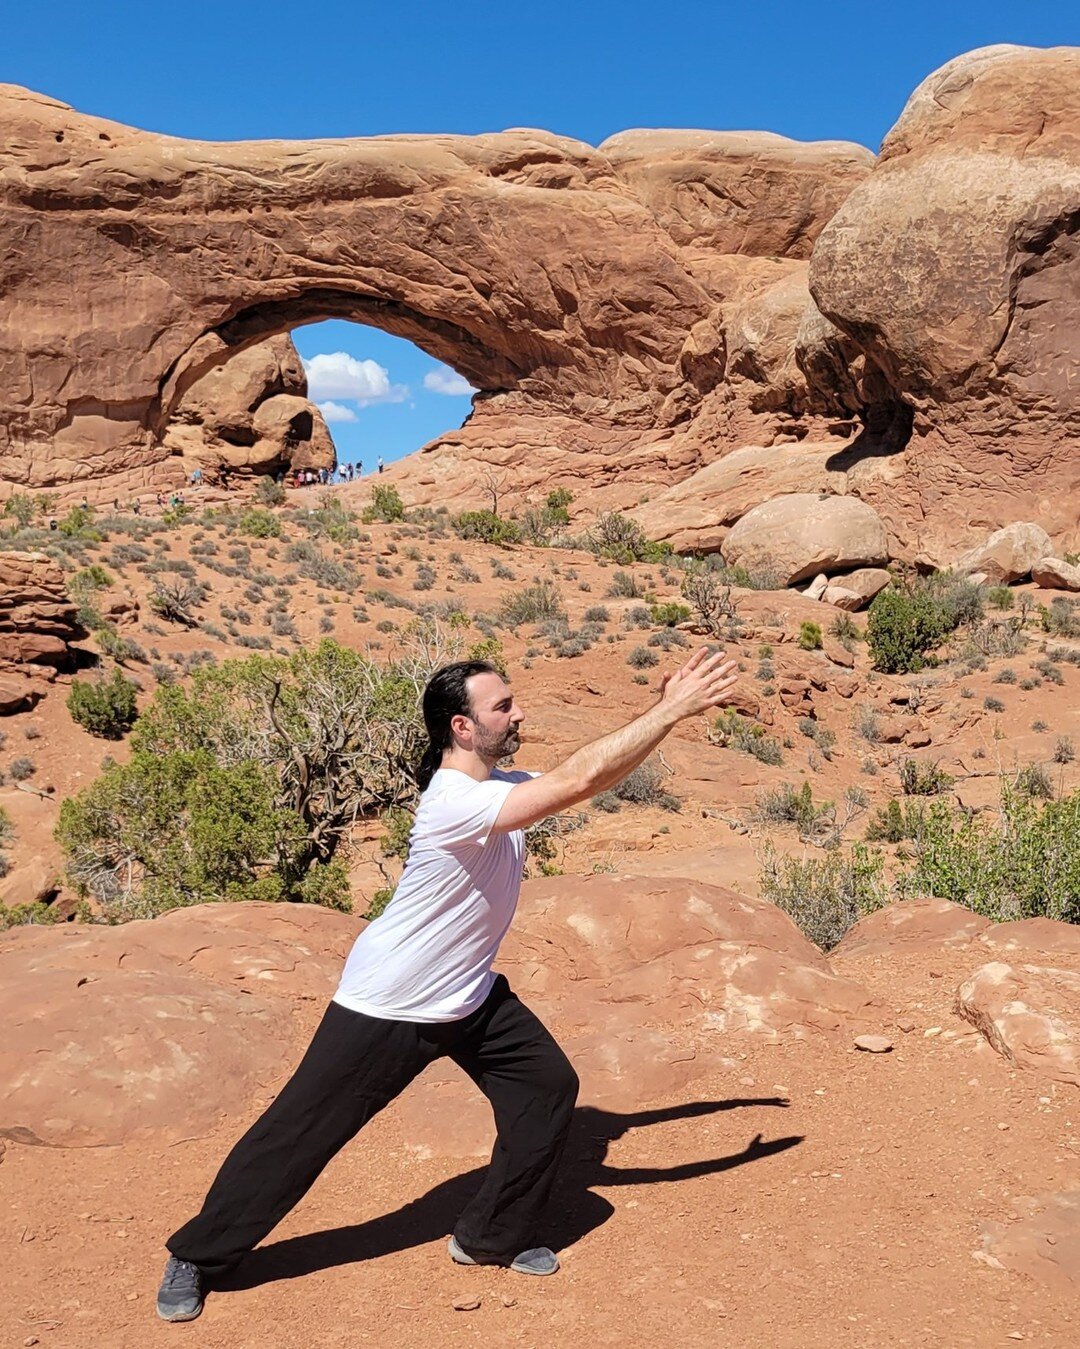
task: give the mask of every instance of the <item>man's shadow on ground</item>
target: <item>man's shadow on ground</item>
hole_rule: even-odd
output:
[[[679,1181],[718,1173],[792,1148],[804,1140],[801,1134],[764,1141],[758,1133],[742,1151],[722,1157],[664,1167],[613,1168],[605,1163],[609,1144],[632,1129],[744,1107],[785,1107],[788,1103],[782,1096],[693,1102],[623,1115],[588,1106],[576,1108],[559,1180],[550,1206],[546,1240],[556,1251],[569,1246],[609,1220],[615,1209],[591,1188]],[[224,1292],[247,1289],[278,1280],[299,1277],[322,1269],[369,1260],[449,1236],[458,1214],[481,1184],[484,1166],[449,1179],[396,1211],[362,1223],[281,1240],[254,1250],[238,1268],[215,1285]]]

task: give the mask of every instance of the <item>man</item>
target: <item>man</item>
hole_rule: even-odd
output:
[[[380,455],[377,460],[377,473],[382,474],[384,470],[384,461]]]
[[[485,1180],[456,1223],[448,1252],[458,1264],[499,1264],[530,1275],[550,1275],[559,1268],[555,1253],[538,1243],[540,1222],[572,1118],[578,1083],[574,1070],[549,1033],[491,968],[516,907],[525,856],[525,828],[617,784],[649,755],[678,722],[724,704],[736,682],[735,663],[703,648],[661,686],[660,697],[646,713],[584,747],[543,776],[495,767],[519,748],[523,713],[502,673],[484,661],[460,662],[438,669],[423,692],[423,714],[430,742],[416,773],[421,792],[406,866],[391,905],[357,937],[333,1000],[293,1078],[227,1157],[198,1214],[167,1241],[170,1256],[158,1295],[158,1314],[167,1321],[192,1320],[202,1310],[205,1280],[226,1271],[262,1240],[301,1199],[333,1156],[428,1065],[444,1055],[459,1064],[492,1103],[498,1136]]]

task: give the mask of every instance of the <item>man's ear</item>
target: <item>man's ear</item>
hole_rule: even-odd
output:
[[[450,729],[457,738],[462,739],[466,738],[471,734],[473,727],[472,720],[462,714],[458,714],[451,717]]]

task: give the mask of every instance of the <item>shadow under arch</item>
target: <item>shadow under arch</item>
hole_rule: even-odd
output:
[[[672,1182],[716,1174],[787,1150],[804,1142],[804,1135],[791,1135],[765,1141],[758,1132],[741,1152],[667,1167],[614,1168],[606,1164],[608,1145],[633,1129],[745,1107],[787,1107],[786,1098],[770,1097],[688,1102],[674,1106],[623,1114],[588,1106],[576,1108],[562,1168],[549,1209],[546,1239],[557,1250],[573,1244],[607,1221],[615,1211],[613,1205],[591,1188]],[[395,1211],[362,1223],[291,1237],[255,1249],[235,1270],[213,1283],[218,1291],[237,1291],[280,1280],[297,1278],[324,1269],[375,1259],[447,1237],[457,1216],[479,1186],[486,1168],[482,1166],[448,1179]]]

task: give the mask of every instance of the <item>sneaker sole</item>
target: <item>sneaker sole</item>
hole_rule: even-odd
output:
[[[192,1321],[200,1315],[203,1309],[202,1303],[197,1308],[189,1312],[176,1312],[168,1313],[162,1310],[160,1306],[157,1309],[158,1318],[168,1323],[179,1323]]]
[[[476,1266],[477,1262],[464,1251],[452,1236],[447,1248],[454,1263],[465,1266]],[[558,1272],[560,1265],[557,1259],[552,1269],[538,1269],[512,1262],[509,1267],[514,1272],[530,1275],[536,1277],[546,1277]]]

